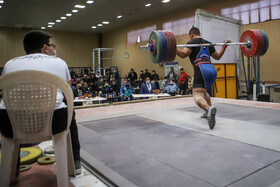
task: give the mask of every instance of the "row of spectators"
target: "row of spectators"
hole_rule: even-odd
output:
[[[146,68],[145,73],[141,69],[139,78],[133,68],[130,71],[127,76],[125,76],[122,85],[121,83],[119,75],[116,70],[111,71],[106,69],[105,75],[100,75],[100,73],[87,75],[85,74],[83,77],[79,78],[76,77],[75,73],[71,73],[72,78],[71,81],[74,97],[81,97],[85,94],[92,94],[93,96],[110,97],[118,98],[115,100],[133,100],[132,94],[150,94],[155,92],[160,92],[169,93],[173,95],[178,94],[188,94],[191,92],[188,88],[188,77],[183,68],[180,69],[180,77],[174,72],[174,68],[172,66],[169,73],[161,82],[158,75],[154,69],[150,74]]]

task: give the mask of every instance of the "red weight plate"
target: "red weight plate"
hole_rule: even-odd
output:
[[[255,56],[260,56],[263,50],[264,46],[264,39],[262,33],[258,30],[251,30],[254,32],[258,39],[257,51],[256,52],[254,55]]]
[[[256,55],[259,50],[260,52],[260,47],[261,39],[258,34],[257,34],[252,30],[247,30],[245,31],[244,31],[240,39],[240,42],[246,42],[250,41],[251,43],[251,45],[250,46],[244,45],[240,45],[241,50],[244,55],[248,57],[251,57]]]
[[[173,62],[175,60],[176,54],[176,48],[177,48],[176,44],[176,40],[174,34],[171,32],[167,32],[170,34],[171,38],[172,45],[171,49],[171,53],[170,62]]]
[[[166,46],[167,50],[166,54],[167,52],[165,62],[169,62],[170,61],[171,53],[171,49],[172,45],[171,38],[170,34],[168,32],[164,31],[163,33],[164,33],[166,40]]]

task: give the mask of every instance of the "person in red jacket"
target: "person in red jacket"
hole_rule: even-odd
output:
[[[185,83],[186,82],[188,81],[188,77],[187,73],[185,73],[183,68],[180,68],[180,73],[179,84],[181,84],[181,82],[183,79]]]

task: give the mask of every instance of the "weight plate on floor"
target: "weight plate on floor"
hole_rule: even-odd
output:
[[[263,37],[264,41],[264,46],[262,51],[260,55],[258,56],[262,56],[267,52],[269,45],[269,41],[268,37],[264,31],[263,30],[259,30],[261,33]]]
[[[162,53],[162,57],[160,61],[161,62],[165,62],[166,58],[167,49],[166,45],[166,41],[164,33],[162,31],[158,31],[161,37],[162,45],[162,50],[163,48]]]
[[[156,44],[156,50],[155,54],[151,54],[153,53],[150,51],[150,56],[151,60],[155,63],[160,63],[160,61],[162,57],[162,43],[160,34],[156,31],[152,31],[149,38],[149,42],[150,44],[152,40],[154,40]]]
[[[44,165],[51,164],[55,162],[55,157],[53,156],[45,156],[38,158],[37,162],[39,163],[37,164]]]
[[[20,164],[23,165],[27,164],[31,164],[35,162],[36,162],[37,158],[41,156],[43,153],[41,149],[33,147],[28,147],[24,148],[21,148],[20,151]]]
[[[20,172],[26,171],[30,169],[32,167],[29,165],[20,165]]]

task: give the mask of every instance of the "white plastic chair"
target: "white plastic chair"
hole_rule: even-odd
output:
[[[2,89],[3,97],[12,126],[13,132],[13,138],[6,138],[2,136],[2,158],[0,171],[0,187],[8,187],[10,183],[15,182],[16,178],[16,170],[20,144],[27,143],[35,143],[52,139],[54,148],[56,163],[57,182],[59,187],[64,187],[68,186],[68,174],[71,176],[75,176],[74,162],[73,159],[71,143],[71,138],[69,129],[72,118],[73,110],[73,93],[68,83],[61,78],[55,75],[40,71],[29,70],[25,71],[19,71],[7,74],[0,78],[0,89]],[[62,91],[67,102],[67,108],[68,112],[67,121],[67,128],[62,132],[52,136],[52,119],[56,101],[57,89],[58,88]]]

